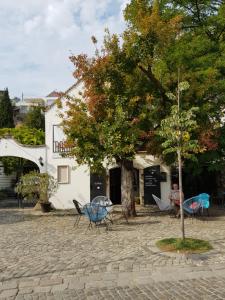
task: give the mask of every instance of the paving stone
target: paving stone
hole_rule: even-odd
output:
[[[18,284],[17,281],[5,281],[5,283],[4,281],[0,287],[0,290],[14,289],[17,288]]]
[[[33,292],[36,293],[42,292],[42,293],[46,292],[44,293],[49,292],[50,292],[52,288],[52,286],[36,286],[38,287],[34,287]]]
[[[12,296],[16,296],[18,292],[18,289],[10,289],[6,290],[2,290],[0,294],[0,299],[4,298],[8,298]]]
[[[30,287],[26,287],[22,288],[19,288],[19,290],[18,295],[31,294],[33,291],[34,290]]]
[[[58,292],[59,291],[63,291],[67,289],[68,287],[68,283],[64,283],[59,285],[54,285],[51,290],[52,294],[53,293],[57,291]]]
[[[84,289],[85,285],[85,283],[83,282],[77,281],[73,281],[75,282],[70,282],[68,285],[68,289],[73,289],[77,290]]]
[[[41,279],[40,284],[40,286],[45,286],[58,285],[62,283],[63,281],[63,279],[61,278],[56,278],[52,279]]]
[[[196,220],[185,219],[187,236],[206,239],[212,242],[214,249],[207,254],[193,255],[172,254],[161,252],[155,247],[155,241],[161,238],[180,235],[180,220],[172,219],[168,216],[155,214],[154,218],[148,214],[152,208],[140,208],[138,210],[139,217],[127,224],[115,214],[116,219],[109,232],[105,232],[104,227],[97,230],[86,230],[88,223],[83,218],[78,229],[73,228],[74,219],[73,212],[53,212],[47,215],[36,213],[29,209],[21,210],[0,209],[0,297],[5,297],[3,292],[8,293],[7,299],[70,299],[87,299],[87,297],[99,297],[96,299],[195,299],[199,296],[203,299],[225,299],[225,211],[213,210],[208,222]],[[15,294],[18,286],[18,294]]]
[[[19,282],[19,288],[32,287],[38,286],[39,284],[39,280],[32,280],[26,281],[27,280]]]

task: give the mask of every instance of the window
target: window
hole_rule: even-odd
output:
[[[69,183],[69,166],[65,166],[66,165],[62,166],[58,166],[57,169],[57,177],[58,183]]]
[[[63,130],[62,126],[58,125],[53,125],[53,153],[66,153],[71,151],[72,150],[72,146],[70,144],[70,147],[66,141],[66,137],[63,131]]]

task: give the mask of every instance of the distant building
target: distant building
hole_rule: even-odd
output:
[[[23,97],[22,95],[22,99],[17,98],[11,99],[12,103],[14,107],[14,119],[15,125],[17,125],[23,121],[26,114],[34,107],[45,107],[49,106],[59,97],[59,93],[56,91],[52,92],[46,96],[42,97]]]

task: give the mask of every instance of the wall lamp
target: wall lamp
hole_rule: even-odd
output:
[[[43,158],[40,156],[40,158],[38,160],[41,166],[44,166]]]

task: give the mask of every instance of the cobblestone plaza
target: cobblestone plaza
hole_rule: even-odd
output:
[[[209,218],[189,219],[185,220],[187,236],[209,240],[214,249],[204,254],[189,255],[160,252],[155,246],[156,240],[167,237],[175,237],[180,235],[180,221],[163,214],[152,213],[151,209],[138,207],[138,217],[126,223],[119,213],[115,214],[114,221],[107,232],[104,227],[97,229],[87,230],[88,224],[87,219],[82,219],[78,229],[74,227],[75,211],[57,211],[46,215],[27,209],[22,210],[10,209],[0,209],[0,299],[225,299],[225,212],[221,209],[214,209]]]

